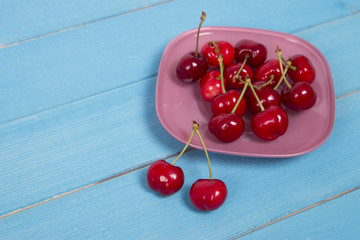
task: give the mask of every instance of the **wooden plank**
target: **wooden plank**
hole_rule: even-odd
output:
[[[111,176],[148,163],[157,159],[166,157],[181,150],[182,146],[165,131],[159,123],[155,112],[154,101],[156,78],[152,78],[129,85],[80,101],[11,122],[0,127],[0,153],[4,174],[0,175],[0,180],[3,184],[0,189],[0,195],[7,196],[0,200],[0,214],[4,214],[39,202],[57,195],[98,181]],[[356,71],[351,68],[347,74],[351,75],[347,84],[343,84],[342,79],[334,78],[337,92],[349,91],[348,86],[356,86],[360,89]],[[345,36],[351,33],[351,28],[331,28],[327,24],[323,26],[328,31],[322,31],[325,38],[340,31]],[[325,54],[334,51],[350,51],[346,48],[353,49],[351,45],[345,44],[341,50],[334,45],[326,50]],[[355,15],[349,19],[343,19],[350,23],[358,21],[359,16]],[[316,38],[317,34],[310,31],[308,35],[302,34],[308,39]],[[343,64],[332,67],[334,71],[342,71]],[[330,63],[339,57],[331,54],[328,59]],[[328,24],[338,26],[335,22]],[[354,57],[354,61],[360,61]]]
[[[360,208],[359,204],[360,194],[360,190],[356,190],[328,202],[322,204],[316,207],[276,223],[276,224],[263,228],[243,237],[236,237],[233,239],[263,239],[265,235],[267,239],[326,239],[330,240],[347,239],[353,239],[360,236],[359,224],[360,220]]]
[[[161,158],[164,158],[182,149],[182,144],[170,136],[162,127],[158,121],[155,111],[154,100],[155,91],[154,86],[156,79],[152,78],[102,95],[69,105],[61,109],[45,112],[32,117],[25,118],[0,127],[0,154],[2,161],[2,174],[0,174],[0,195],[4,197],[0,198],[0,215],[12,210],[26,206],[47,198],[67,191],[117,174]],[[23,191],[30,195],[24,198]]]
[[[316,203],[358,186],[360,179],[359,169],[360,150],[357,146],[359,142],[360,130],[354,123],[360,112],[360,106],[352,103],[360,101],[360,92],[337,100],[335,128],[328,141],[318,149],[306,155],[285,159],[265,159],[228,156],[210,153],[214,176],[221,179],[227,184],[229,192],[228,199],[222,207],[216,211],[205,213],[196,211],[191,205],[188,198],[188,192],[191,185],[197,178],[205,178],[209,175],[204,154],[200,149],[192,151],[184,155],[177,164],[184,169],[186,178],[184,188],[178,193],[170,197],[160,197],[149,190],[145,180],[147,167],[66,196],[6,217],[0,220],[0,238],[36,239],[53,238],[61,239],[76,238],[91,238],[95,239],[112,238],[137,239],[176,239],[228,239],[238,235]]]
[[[229,4],[209,4],[204,1],[198,2],[188,1],[177,1],[140,11],[135,12],[60,33],[24,43],[11,47],[0,49],[0,100],[2,104],[0,110],[0,124],[88,97],[131,83],[155,76],[157,72],[163,49],[172,38],[185,31],[197,26],[201,10],[207,10],[208,16],[204,26],[222,25],[227,26],[241,26],[261,28],[286,32],[293,32],[352,14],[355,10],[343,5],[343,1],[317,1],[312,3],[311,8],[304,2],[292,3],[296,11],[287,10],[291,3],[278,0],[274,2],[261,2],[240,4],[236,1],[229,1]],[[227,14],[231,12],[241,12],[241,16],[234,14]],[[280,4],[282,8],[272,8]],[[255,20],[253,12],[257,12]],[[6,15],[12,14],[10,10]]]
[[[0,30],[1,34],[0,43],[0,48],[5,46],[50,34],[67,29],[77,27],[86,24],[107,19],[150,7],[169,2],[165,0],[135,0],[131,1],[111,0],[104,0],[100,1],[92,0],[79,0],[75,1],[63,0],[57,1],[35,0],[31,1],[17,0],[4,0],[0,2]]]

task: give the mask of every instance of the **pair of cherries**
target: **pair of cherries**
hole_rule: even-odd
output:
[[[184,152],[189,145],[195,133],[197,134],[201,142],[207,158],[210,177],[209,179],[197,179],[192,185],[189,193],[190,199],[194,206],[200,210],[205,211],[214,210],[220,207],[225,202],[227,195],[227,188],[224,182],[218,179],[213,179],[209,156],[204,142],[199,131],[199,127],[198,123],[194,121],[192,126],[193,130],[187,143],[181,152],[173,162],[169,163],[164,160],[159,160],[153,163],[149,168],[147,174],[147,182],[150,188],[162,195],[167,196],[171,195],[179,191],[182,187],[184,183],[184,174],[181,168],[174,165]]]

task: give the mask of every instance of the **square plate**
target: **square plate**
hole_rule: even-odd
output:
[[[234,46],[240,39],[251,39],[264,44],[268,51],[267,59],[277,58],[275,51],[277,45],[281,48],[284,58],[297,54],[302,54],[308,57],[314,66],[316,73],[316,78],[312,85],[317,94],[317,101],[311,109],[304,111],[297,112],[286,109],[289,116],[289,126],[287,131],[284,135],[273,141],[267,142],[259,139],[251,132],[250,125],[251,114],[247,113],[244,117],[246,127],[243,135],[237,140],[231,143],[223,143],[216,139],[208,130],[208,123],[211,117],[210,103],[204,101],[200,94],[199,81],[192,83],[183,83],[177,79],[176,70],[179,59],[186,53],[195,50],[197,28],[190,30],[179,35],[170,42],[163,53],[159,69],[156,88],[156,111],[159,119],[164,128],[176,139],[186,144],[192,131],[192,120],[197,121],[200,126],[199,130],[209,151],[232,155],[262,157],[290,157],[305,154],[321,146],[329,136],[333,128],[335,115],[335,103],[334,88],[330,68],[325,58],[318,49],[308,42],[293,35],[266,30],[231,27],[205,27],[201,29],[199,49],[206,43],[213,40],[217,41],[222,40],[228,41]],[[195,148],[203,149],[199,139],[195,136],[190,145]]]

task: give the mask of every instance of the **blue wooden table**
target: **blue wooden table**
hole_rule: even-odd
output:
[[[360,104],[359,58],[360,54],[360,2],[356,0],[286,1],[200,1],[180,0],[174,1],[152,0],[121,1],[117,0],[89,1],[2,0],[0,6],[0,239],[360,239]],[[224,26],[247,27],[272,30],[292,34],[304,39],[319,49],[327,59],[333,76],[336,100],[335,125],[329,138],[320,148],[299,157],[276,159],[242,157],[210,153],[214,176],[227,183],[229,194],[225,204],[214,212],[198,212],[191,205],[188,195],[189,188],[196,179],[209,177],[203,151],[193,149],[185,153],[177,164],[184,170],[186,178],[183,189],[171,197],[161,197],[148,189],[146,182],[146,173],[149,165],[160,158],[171,162],[184,145],[168,134],[158,120],[155,109],[155,89],[161,56],[168,43],[179,34],[196,27],[202,10],[208,14],[203,26]]]

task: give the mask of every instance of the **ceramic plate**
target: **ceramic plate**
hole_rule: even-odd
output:
[[[244,118],[246,125],[244,134],[237,140],[231,143],[223,143],[216,139],[208,130],[208,123],[211,116],[210,103],[204,101],[200,95],[199,82],[187,84],[179,81],[176,76],[176,69],[179,59],[186,53],[195,50],[196,36],[196,29],[185,32],[176,37],[169,43],[164,52],[161,61],[158,74],[156,90],[156,111],[159,119],[164,128],[175,138],[184,143],[187,142],[192,130],[192,119],[199,123],[202,136],[209,151],[233,155],[265,157],[290,157],[305,154],[317,148],[324,143],[330,134],[334,125],[335,107],[334,87],[329,66],[324,56],[312,45],[304,40],[292,35],[265,30],[233,27],[203,27],[201,31],[199,48],[209,41],[214,40],[225,40],[235,46],[236,42],[242,39],[250,39],[260,42],[266,46],[268,51],[268,58],[276,58],[275,50],[277,45],[282,49],[283,56],[287,58],[296,54],[303,54],[310,59],[316,71],[316,78],[312,85],[317,94],[317,101],[314,107],[309,110],[298,112],[287,110],[289,117],[289,127],[285,134],[274,141],[266,142],[257,138],[250,130],[250,114],[246,114]],[[199,139],[195,136],[190,145],[195,148],[202,149]]]

